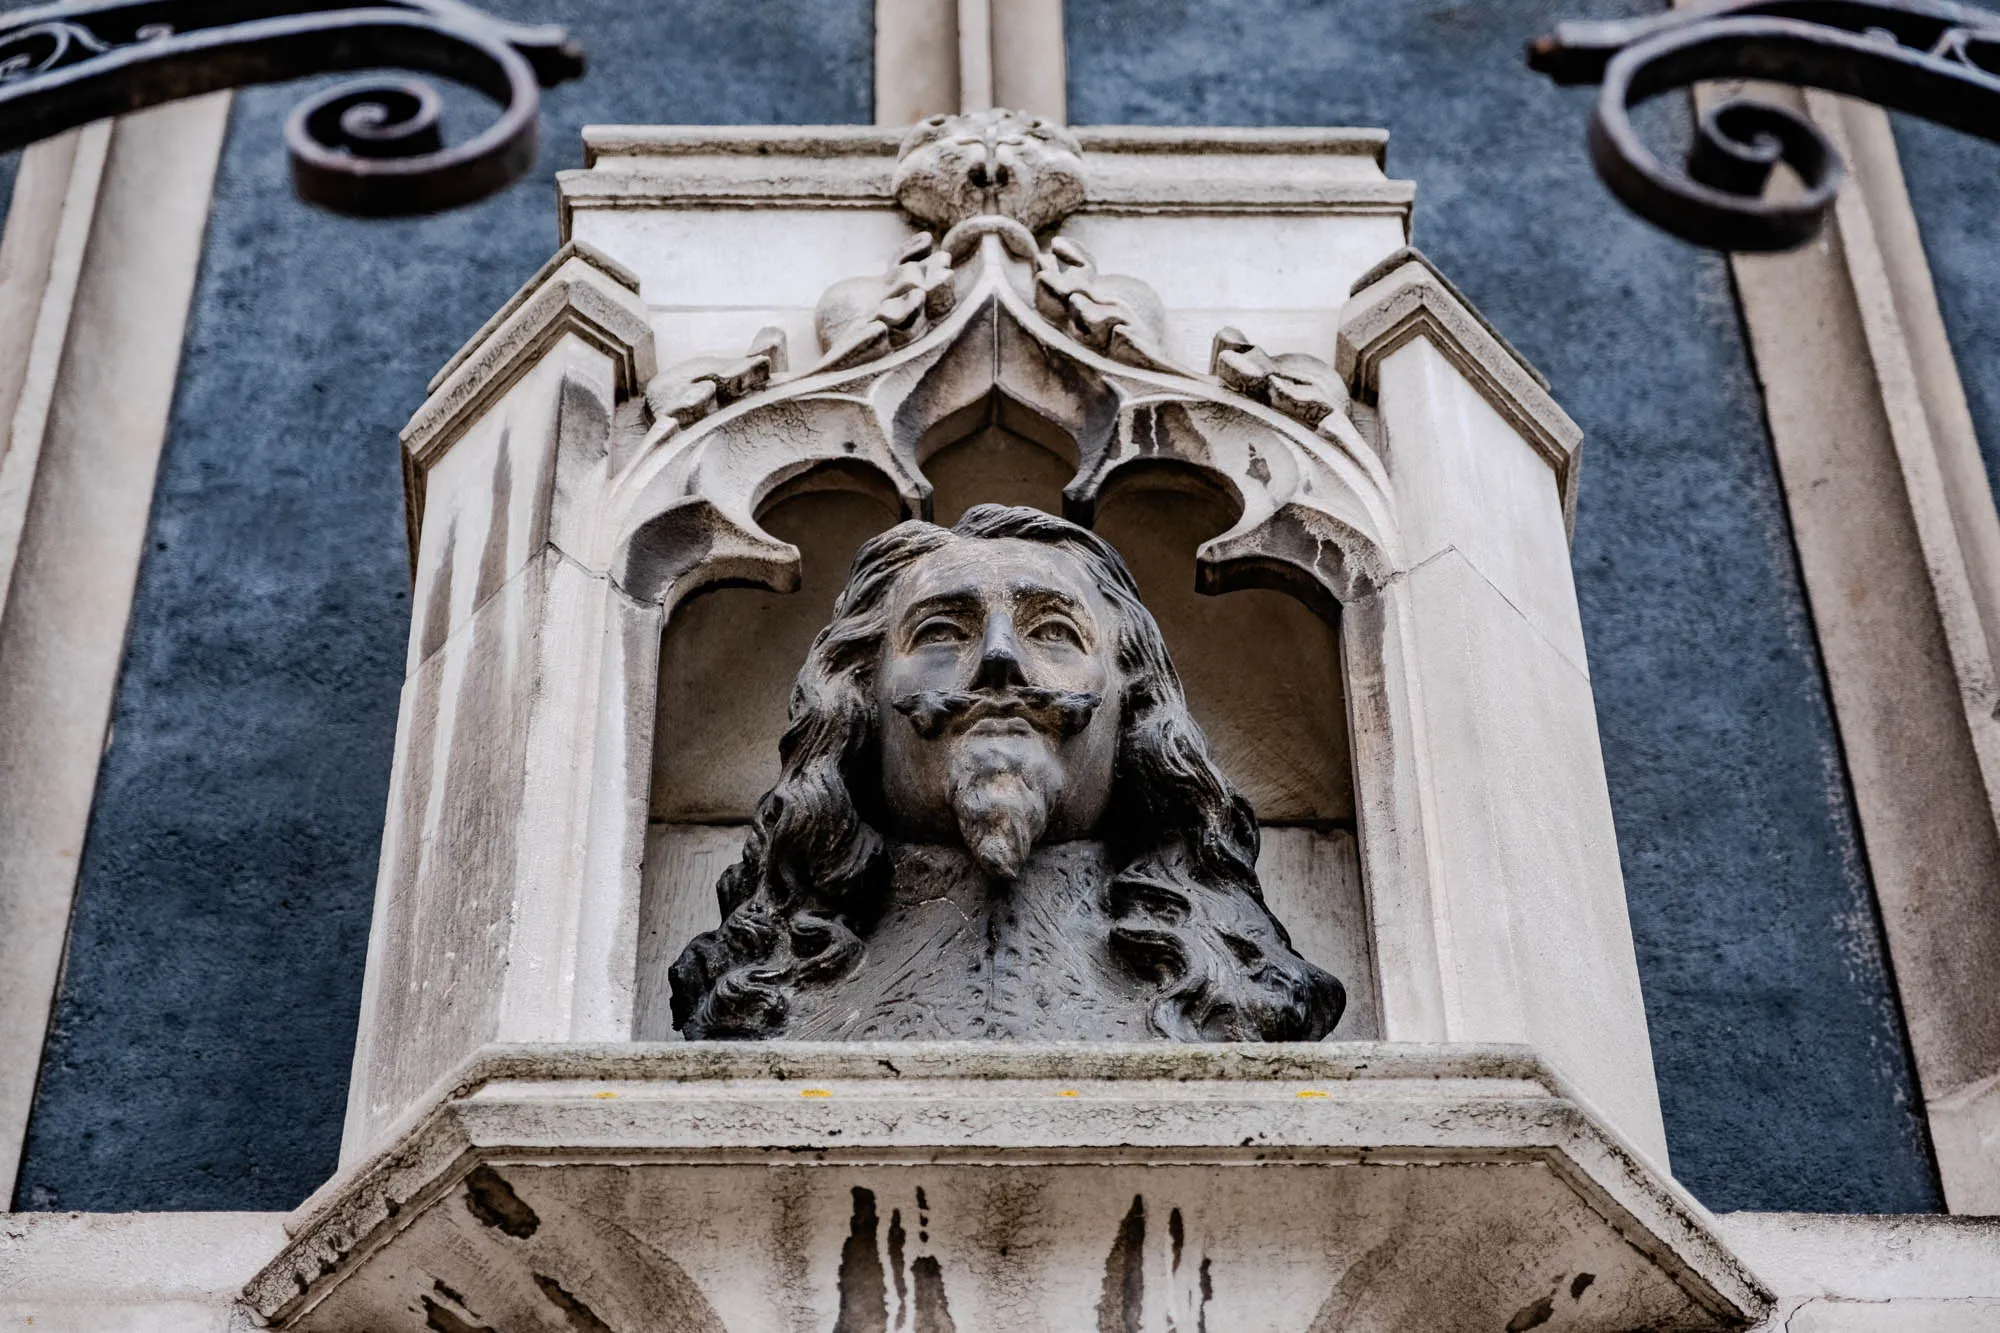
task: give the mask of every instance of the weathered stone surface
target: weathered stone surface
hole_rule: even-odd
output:
[[[1777,1296],[1774,1311],[1759,1333],[1983,1333],[2000,1325],[2000,1217],[1745,1213],[1724,1214],[1714,1220],[1721,1236]]]
[[[252,1325],[237,1299],[244,1284],[285,1245],[284,1213],[0,1213],[0,1327],[44,1333],[241,1333]]]

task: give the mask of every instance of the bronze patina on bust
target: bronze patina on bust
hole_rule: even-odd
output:
[[[719,880],[722,926],[694,939],[672,968],[674,1022],[689,1038],[1319,1040],[1335,1027],[1345,1002],[1340,982],[1300,957],[1264,903],[1255,873],[1258,833],[1249,805],[1214,766],[1157,628],[1116,551],[1086,529],[1033,509],[976,506],[952,529],[909,521],[862,546],[828,627],[818,635],[794,687],[779,782],[759,803],[740,861]]]

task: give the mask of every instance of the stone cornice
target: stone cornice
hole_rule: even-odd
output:
[[[1566,524],[1573,526],[1582,431],[1551,397],[1546,379],[1486,321],[1422,252],[1405,246],[1359,279],[1342,313],[1335,365],[1358,400],[1374,401],[1381,361],[1419,336],[1430,341],[1551,466],[1561,494]]]
[[[293,1239],[244,1289],[251,1310],[277,1327],[345,1327],[338,1289],[392,1272],[420,1221],[472,1227],[459,1193],[474,1172],[572,1171],[609,1158],[634,1171],[670,1172],[694,1166],[825,1159],[836,1152],[906,1161],[976,1160],[990,1170],[1075,1165],[1171,1165],[1209,1171],[1239,1163],[1341,1170],[1361,1161],[1412,1180],[1436,1171],[1537,1167],[1602,1224],[1599,1253],[1638,1256],[1593,1274],[1620,1298],[1682,1313],[1678,1327],[1727,1329],[1756,1321],[1773,1298],[1718,1241],[1701,1207],[1621,1139],[1525,1047],[1348,1043],[1329,1045],[730,1042],[488,1048],[435,1089],[392,1146],[329,1181],[286,1225]],[[1519,1217],[1513,1253],[1540,1259],[1564,1236]],[[563,1230],[554,1209],[514,1237]],[[1426,1198],[1412,1191],[1406,1206],[1422,1217]]]
[[[1414,197],[1412,184],[1387,178],[1381,169],[1387,133],[1368,129],[1190,129],[1143,127],[1073,128],[1085,154],[1087,198],[1081,213],[1389,213],[1406,219]],[[559,175],[564,236],[576,208],[797,207],[894,208],[892,182],[904,131],[871,127],[664,127],[594,126],[584,131],[588,168]],[[1271,171],[1272,158],[1287,159],[1283,171]]]
[[[588,168],[614,157],[746,156],[879,157],[895,158],[908,130],[897,127],[859,126],[662,126],[592,125],[582,130]],[[1238,153],[1258,155],[1334,154],[1364,158],[1380,170],[1385,159],[1388,131],[1375,128],[1088,126],[1069,128],[1085,151],[1140,153]]]
[[[611,357],[619,397],[640,393],[656,371],[653,335],[636,277],[625,266],[589,246],[572,242],[564,244],[430,381],[430,395],[403,430],[407,514],[413,559],[422,512],[425,474],[443,452],[562,337],[572,333]]]

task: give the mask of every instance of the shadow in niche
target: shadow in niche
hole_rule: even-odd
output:
[[[762,509],[757,518],[768,533],[799,548],[802,580],[797,591],[786,595],[756,587],[713,587],[694,594],[675,609],[662,641],[650,817],[653,821],[707,824],[744,822],[778,774],[778,746],[794,677],[814,636],[827,623],[858,546],[902,519],[896,504],[881,491],[847,484],[845,478],[824,469],[806,479],[833,487],[796,485]]]
[[[884,488],[867,487],[832,469],[819,469],[768,501],[757,517],[767,532],[801,550],[801,583],[791,595],[753,587],[713,587],[695,594],[676,608],[663,636],[657,697],[652,785],[642,890],[635,1037],[644,1040],[674,1040],[666,968],[691,937],[720,923],[713,885],[740,853],[745,826],[758,800],[779,776],[778,749],[793,681],[814,636],[827,623],[858,546],[903,517]]]
[[[1261,825],[1259,876],[1267,901],[1303,956],[1333,973],[1346,986],[1349,1004],[1333,1036],[1350,1041],[1379,1036],[1379,1011],[1355,832],[1354,788],[1339,627],[1285,591],[1251,588],[1210,596],[1195,589],[1198,547],[1236,523],[1241,507],[1235,496],[1191,467],[1165,463],[1123,472],[1098,503],[1093,529],[1118,548],[1166,639],[1193,713],[1219,766],[1249,799]]]
[[[1163,464],[1126,470],[1098,503],[1092,526],[1121,552],[1169,645],[1191,707],[1221,767],[1249,798],[1264,832],[1258,871],[1268,900],[1302,954],[1343,980],[1350,998],[1336,1037],[1368,1040],[1380,1029],[1355,838],[1353,781],[1338,627],[1286,592],[1250,588],[1212,597],[1196,591],[1195,556],[1200,544],[1231,527],[1241,511],[1235,495],[1189,466]],[[891,493],[846,473],[823,468],[793,480],[759,511],[765,530],[801,550],[801,586],[792,595],[741,587],[708,588],[679,605],[662,645],[651,804],[642,896],[636,1038],[673,1040],[666,969],[691,937],[720,923],[714,883],[740,853],[745,822],[778,773],[778,747],[794,676],[816,634],[826,623],[858,546],[900,519]],[[917,443],[935,521],[949,526],[976,502],[1020,504],[1060,514],[1079,454],[1067,433],[1000,394],[944,418]]]
[[[930,430],[918,444],[919,464],[932,487],[931,506],[933,521],[950,527],[974,504],[993,503],[1031,507],[1056,515],[1064,515],[1063,491],[1077,473],[1081,453],[1068,433],[997,392],[966,410],[950,415]]]
[[[1344,688],[1337,628],[1288,593],[1248,588],[1213,597],[1196,591],[1195,560],[1198,547],[1236,522],[1239,505],[1191,469],[1162,466],[1128,477],[1099,503],[1094,529],[1119,550],[1166,637],[1193,712],[1224,772],[1246,793],[1262,824],[1353,825],[1354,808]]]

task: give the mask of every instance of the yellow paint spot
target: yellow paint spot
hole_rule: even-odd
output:
[[[832,1096],[831,1090],[820,1088],[807,1088],[801,1090],[800,1096],[807,1098],[827,1098]]]
[[[1078,1091],[1071,1089],[1063,1089],[1058,1092],[1059,1096],[1067,1098],[1074,1098],[1080,1095]]]
[[[1308,1089],[1299,1091],[1296,1095],[1298,1099],[1324,1099],[1329,1095],[1325,1092],[1320,1090]]]
[[[615,1099],[618,1095],[615,1091],[605,1090],[591,1094],[596,1099]]]

